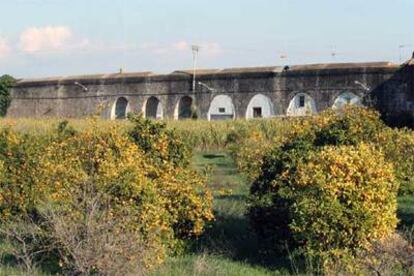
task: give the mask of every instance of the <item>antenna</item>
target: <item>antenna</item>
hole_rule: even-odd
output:
[[[401,44],[398,46],[399,52],[399,60],[400,64],[402,61],[403,56],[402,58],[402,52],[404,48],[411,46],[411,44]]]
[[[337,60],[336,59],[336,57],[338,54],[336,50],[336,46],[334,44],[331,49],[331,56],[333,61]]]
[[[198,55],[200,48],[198,45],[192,45],[191,47],[193,55],[193,78],[192,91],[195,92],[196,88],[196,73],[197,61]]]

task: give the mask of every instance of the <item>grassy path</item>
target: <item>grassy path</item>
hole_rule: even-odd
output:
[[[219,153],[196,153],[193,159],[193,167],[200,171],[210,168],[209,186],[214,193],[214,207],[216,219],[209,227],[204,235],[194,245],[189,255],[169,259],[165,265],[153,275],[253,275],[284,275],[289,274],[286,262],[278,265],[278,269],[271,269],[267,262],[258,256],[258,247],[256,238],[248,228],[248,222],[244,215],[246,210],[249,187],[244,178],[238,173],[232,160],[229,156]]]

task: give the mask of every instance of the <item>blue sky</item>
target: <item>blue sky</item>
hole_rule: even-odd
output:
[[[0,33],[0,74],[8,73],[18,77],[28,77],[117,72],[121,66],[126,71],[153,71],[163,73],[192,67],[191,44],[200,44],[199,66],[207,68],[239,67],[330,62],[390,61],[397,62],[408,59],[414,50],[414,0],[220,0],[18,0],[1,2]]]

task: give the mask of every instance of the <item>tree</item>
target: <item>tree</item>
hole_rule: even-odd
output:
[[[0,117],[4,117],[6,114],[11,101],[9,89],[14,85],[16,81],[12,76],[8,75],[4,75],[0,77]]]

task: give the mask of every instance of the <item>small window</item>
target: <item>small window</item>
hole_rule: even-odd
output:
[[[262,118],[262,108],[260,107],[253,107],[253,118]]]
[[[219,110],[219,113],[225,113],[225,108],[223,107],[221,107],[217,110]]]
[[[305,95],[300,95],[299,98],[299,107],[304,107],[305,105]]]

